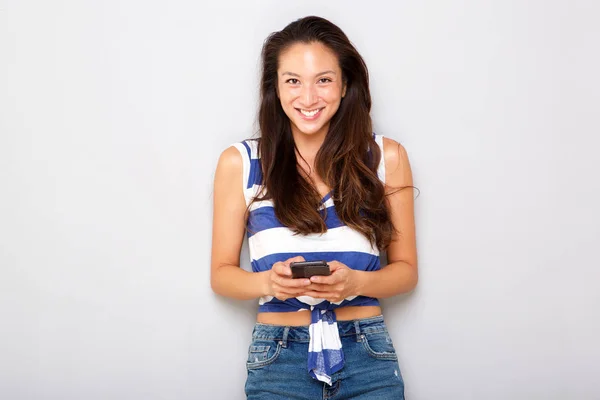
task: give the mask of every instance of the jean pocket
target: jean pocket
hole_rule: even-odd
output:
[[[397,355],[392,341],[387,331],[382,332],[362,334],[362,342],[365,349],[370,356],[377,359],[388,360],[397,360]]]
[[[254,340],[251,344],[248,351],[248,356],[246,365],[248,369],[255,369],[264,367],[274,362],[281,352],[281,344],[274,341],[258,341]]]

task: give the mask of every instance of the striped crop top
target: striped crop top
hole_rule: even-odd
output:
[[[321,210],[325,210],[327,231],[321,234],[297,235],[277,220],[271,200],[253,202],[250,207],[247,224],[247,233],[252,271],[257,272],[269,270],[274,263],[298,256],[303,256],[306,261],[338,261],[355,270],[371,271],[380,269],[379,249],[373,247],[365,236],[341,222],[336,213],[333,200],[329,194],[321,200]],[[309,373],[316,379],[330,383],[330,376],[343,366],[343,354],[333,310],[338,307],[347,306],[379,306],[379,301],[375,298],[360,296],[352,296],[336,303],[307,296],[301,296],[283,301],[271,296],[267,296],[259,298],[259,312],[294,312],[302,310],[310,310],[312,315],[310,328],[311,342],[309,346]],[[258,154],[258,140],[249,140],[234,144],[243,158],[243,192],[247,206],[260,193],[262,181],[262,171]],[[383,135],[374,135],[376,142],[381,150],[382,157],[377,171],[380,179],[385,183],[385,164],[383,154]]]

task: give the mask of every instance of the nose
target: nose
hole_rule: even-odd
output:
[[[309,84],[305,84],[307,85],[303,85],[301,97],[303,104],[304,107],[308,108],[316,103],[318,98],[315,85]]]

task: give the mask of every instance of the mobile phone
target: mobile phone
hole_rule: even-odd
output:
[[[290,266],[292,273],[292,278],[310,278],[311,276],[322,275],[330,275],[331,273],[329,266],[326,261],[305,261],[301,262],[292,262]]]

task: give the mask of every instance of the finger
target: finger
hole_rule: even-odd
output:
[[[335,293],[329,292],[324,292],[308,291],[304,293],[304,295],[309,296],[315,298],[325,299],[331,302],[335,302],[339,301],[339,295]]]
[[[331,274],[333,275],[325,276],[313,276],[310,278],[310,282],[318,284],[331,285],[335,284],[339,282],[343,279],[339,274]]]
[[[312,291],[306,291],[304,295],[316,298],[321,298],[321,299],[325,298],[329,295],[331,295],[332,294],[328,292]]]
[[[276,263],[280,265],[278,265],[278,273],[281,275],[288,276],[292,276],[292,272],[290,266],[291,262],[298,262],[305,261],[304,257],[300,256],[297,256],[286,260],[282,262]]]
[[[297,256],[292,258],[291,258],[283,262],[285,265],[290,266],[288,265],[292,262],[300,262],[305,261],[305,258],[302,256]]]
[[[278,292],[279,293],[275,293],[274,297],[282,301],[285,301],[296,296],[292,295],[289,295],[284,293]]]
[[[304,288],[309,285],[310,285],[310,281],[309,279],[301,278],[296,279],[279,277],[278,281],[277,282],[279,285],[292,288],[296,288],[300,287]]]
[[[284,262],[276,262],[275,264],[274,262],[272,269],[277,275],[284,276],[291,276],[291,271],[288,266],[286,266]]]
[[[305,287],[305,290],[321,292],[327,292],[331,291],[331,285],[319,284],[315,283],[311,283],[309,286]]]
[[[310,281],[304,278],[297,279],[289,278],[281,275],[275,274],[271,274],[271,281],[273,285],[277,285],[285,287],[305,287],[309,285]]]
[[[292,274],[290,264],[293,262],[300,262],[305,261],[304,257],[300,256],[296,256],[285,261],[283,263],[285,267],[286,275],[291,276]]]
[[[284,295],[294,297],[304,294],[307,291],[303,288],[292,288],[276,285],[274,288],[275,293],[283,294]]]
[[[345,265],[337,261],[329,261],[328,264],[330,268],[330,271],[333,272],[341,268],[347,267]]]

